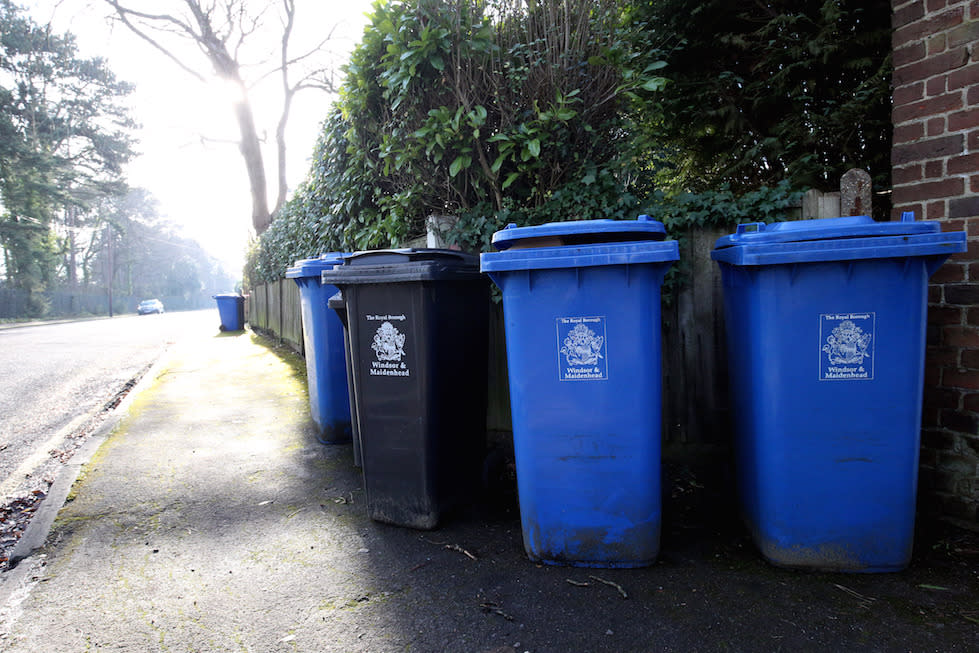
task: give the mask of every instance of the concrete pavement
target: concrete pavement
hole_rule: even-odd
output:
[[[514,494],[504,486],[436,531],[420,532],[371,522],[366,516],[361,480],[349,445],[319,445],[309,416],[302,360],[249,332],[219,335],[216,329],[181,342],[134,398],[125,417],[82,468],[43,546],[1,577],[0,649],[7,651],[415,651],[504,652],[784,650],[970,651],[979,649],[979,541],[974,534],[943,528],[922,530],[912,568],[899,574],[853,575],[810,573],[776,569],[763,562],[733,516],[725,475],[688,466],[670,466],[661,561],[646,570],[597,570],[537,566],[524,556]]]

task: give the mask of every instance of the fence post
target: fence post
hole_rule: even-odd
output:
[[[871,193],[872,183],[869,173],[861,169],[851,169],[842,176],[840,184],[841,206],[841,216],[872,215],[872,197]]]
[[[270,283],[263,284],[265,301],[263,312],[262,328],[266,330],[270,328],[271,320],[269,307],[271,302],[270,295]]]
[[[802,219],[825,218],[845,216],[872,215],[872,183],[869,173],[860,169],[850,169],[840,179],[840,192],[824,193],[815,189],[811,189],[804,194],[802,202]]]
[[[448,247],[445,237],[451,229],[458,221],[459,217],[453,216],[435,215],[431,215],[426,218],[426,226],[427,236],[426,245],[430,248],[444,248]]]
[[[281,344],[283,340],[284,330],[284,299],[283,280],[281,279],[276,282],[277,307],[278,321],[276,332],[278,343]]]

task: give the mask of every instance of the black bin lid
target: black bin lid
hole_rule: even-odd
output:
[[[477,256],[454,250],[431,248],[405,248],[357,252],[344,259],[343,264],[322,272],[322,282],[339,286],[349,285],[441,280],[480,280],[479,261]]]

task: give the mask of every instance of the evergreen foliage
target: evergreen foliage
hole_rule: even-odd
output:
[[[724,183],[741,192],[787,179],[793,187],[837,191],[840,176],[852,167],[868,169],[878,190],[890,188],[891,104],[890,100],[891,4],[889,0],[822,0],[739,3],[722,0],[647,0],[636,5],[636,14],[646,22],[663,47],[670,83],[658,99],[651,137],[669,146],[675,154],[669,170],[675,185],[700,192]]]
[[[26,314],[17,317],[44,317],[50,303],[45,292],[66,288],[74,292],[102,292],[111,287],[117,295],[180,298],[192,306],[206,290],[229,290],[234,284],[197,243],[181,237],[173,225],[160,217],[155,200],[143,189],[128,189],[122,169],[133,155],[135,125],[125,104],[133,86],[118,80],[102,59],[86,59],[79,55],[73,36],[53,33],[49,26],[36,24],[12,0],[0,0],[0,247],[4,253],[0,269],[0,285],[18,297],[26,297]]]
[[[122,192],[121,168],[133,155],[130,131],[135,127],[122,103],[133,87],[117,80],[101,59],[80,59],[72,35],[56,35],[46,26],[37,25],[9,0],[0,0],[0,246],[4,250],[3,271],[11,286],[30,292],[42,290],[56,282],[66,242],[52,230],[60,211],[82,214],[98,198]]]
[[[716,0],[647,0],[637,3],[612,0],[404,0],[375,3],[371,21],[347,67],[340,98],[324,124],[309,176],[250,254],[246,276],[255,281],[278,279],[292,261],[330,251],[396,246],[422,233],[427,215],[456,215],[460,220],[448,238],[468,250],[486,250],[491,234],[511,222],[524,225],[558,220],[634,217],[643,211],[663,220],[675,234],[690,225],[779,219],[808,187],[830,190],[849,167],[868,168],[879,191],[889,188],[889,4],[880,0],[809,0],[805,2],[727,3]]]

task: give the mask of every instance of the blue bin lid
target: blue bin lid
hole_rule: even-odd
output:
[[[641,241],[660,241],[665,239],[665,229],[662,223],[653,219],[647,215],[641,215],[635,220],[624,220],[602,219],[576,221],[554,222],[535,226],[521,227],[511,224],[504,229],[495,233],[492,238],[492,243],[499,251],[517,247],[528,247],[574,245],[597,243]]]
[[[212,298],[217,299],[243,299],[243,295],[236,293],[223,293],[219,294],[212,295]]]
[[[321,273],[325,269],[331,269],[335,266],[341,264],[348,253],[334,252],[326,252],[315,258],[301,259],[294,262],[293,266],[288,268],[286,272],[286,278],[299,278],[312,277],[319,278]]]
[[[940,231],[940,225],[935,222],[915,222],[913,213],[907,211],[899,222],[877,222],[868,216],[858,216],[792,221],[769,224],[761,223],[753,223],[739,224],[735,233],[718,239],[715,244],[715,249],[739,245],[838,239],[843,238],[893,236],[934,233]]]
[[[575,246],[554,246],[525,249],[513,249],[505,251],[485,253],[480,256],[481,270],[487,273],[529,270],[539,270],[623,265],[656,264],[670,263],[679,259],[679,250],[677,241],[647,241],[643,242],[604,243]]]
[[[915,222],[913,212],[905,212],[899,222],[876,222],[868,216],[859,216],[784,222],[772,224],[752,223],[738,225],[736,232],[718,239],[711,254],[712,259],[734,265],[760,265],[858,259],[948,255],[965,250],[965,232],[942,232],[940,223],[932,221]]]

